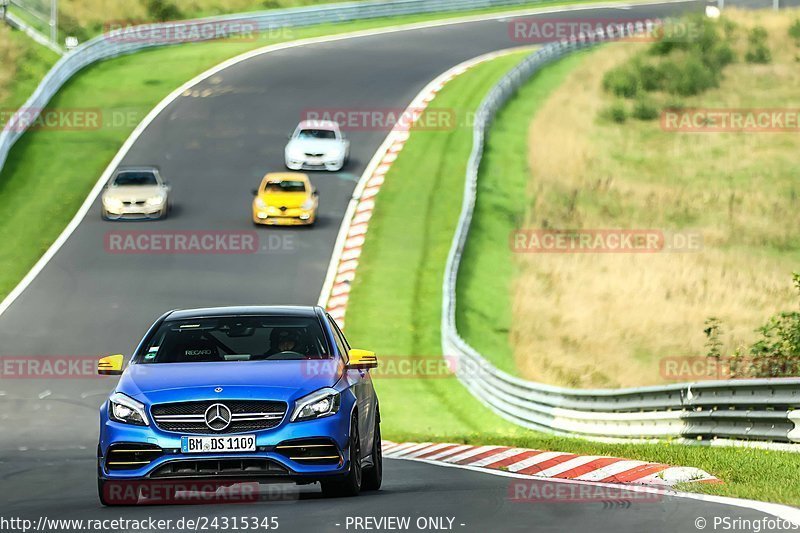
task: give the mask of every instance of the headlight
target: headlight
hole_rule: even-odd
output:
[[[267,209],[267,205],[263,200],[262,198],[258,197],[256,197],[255,202],[256,207],[260,209]]]
[[[302,421],[320,418],[332,415],[338,412],[340,404],[340,396],[339,392],[331,388],[324,388],[302,398],[297,401],[290,421]]]
[[[121,200],[111,197],[104,197],[103,202],[106,207],[112,209],[118,209],[122,208],[123,204]]]
[[[302,204],[301,208],[304,210],[309,210],[313,208],[314,204],[313,199],[308,199]]]
[[[147,205],[154,206],[160,205],[164,202],[164,198],[161,196],[153,196],[155,197],[151,197],[146,200]]]
[[[149,422],[145,410],[145,405],[121,393],[114,393],[109,400],[109,414],[112,419],[119,422],[136,425],[148,426]]]

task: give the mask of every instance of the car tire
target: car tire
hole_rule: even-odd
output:
[[[358,428],[357,418],[354,416],[351,421],[349,450],[350,460],[350,470],[347,475],[340,479],[321,482],[323,495],[327,497],[349,497],[356,496],[360,493],[362,484],[362,471],[361,462],[360,439]]]
[[[380,420],[378,415],[376,417],[374,436],[372,450],[373,466],[364,470],[362,476],[362,484],[361,489],[364,491],[374,491],[380,489],[382,482],[382,445],[380,427]]]

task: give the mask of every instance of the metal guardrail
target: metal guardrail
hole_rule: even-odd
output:
[[[187,42],[205,41],[203,32],[189,31],[215,25],[222,25],[227,33],[233,35],[239,25],[242,32],[264,32],[284,27],[310,26],[326,23],[339,23],[388,17],[419,14],[463,11],[506,6],[535,5],[543,0],[397,0],[389,1],[374,0],[368,1],[274,10],[212,17],[187,21],[138,26],[155,35],[159,29],[169,30],[174,37],[183,30]],[[35,119],[60,88],[79,71],[95,62],[152,47],[174,44],[181,41],[175,38],[165,40],[157,38],[150,39],[130,38],[138,33],[135,27],[100,35],[80,45],[62,57],[45,76],[33,94],[18,112],[16,116],[11,118],[0,134],[0,171],[2,170],[11,148],[27,129],[27,124]]]
[[[701,382],[625,389],[578,390],[551,386],[524,380],[497,369],[459,335],[456,325],[456,287],[459,265],[467,239],[476,199],[478,175],[489,127],[497,113],[525,82],[546,65],[572,52],[646,29],[629,25],[616,33],[598,34],[545,45],[527,57],[498,83],[483,100],[476,114],[473,133],[473,148],[468,162],[462,210],[445,268],[441,330],[443,353],[458,358],[456,375],[474,396],[503,417],[519,425],[544,432],[605,440],[630,439],[642,440],[674,438],[751,440],[788,443],[800,441],[800,409],[792,411],[800,406],[800,379],[763,379]]]

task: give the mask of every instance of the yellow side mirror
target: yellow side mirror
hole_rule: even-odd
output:
[[[375,353],[370,351],[358,349],[351,349],[348,353],[349,359],[348,368],[365,369],[376,368],[378,364],[377,358]]]
[[[99,375],[121,375],[124,358],[123,354],[117,354],[101,358],[98,363],[97,371]]]

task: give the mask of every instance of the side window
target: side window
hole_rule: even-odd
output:
[[[334,341],[336,344],[339,351],[342,355],[345,361],[348,362],[348,350],[347,346],[343,340],[342,336],[334,320],[330,316],[326,314],[327,319],[331,328],[333,331]]]

